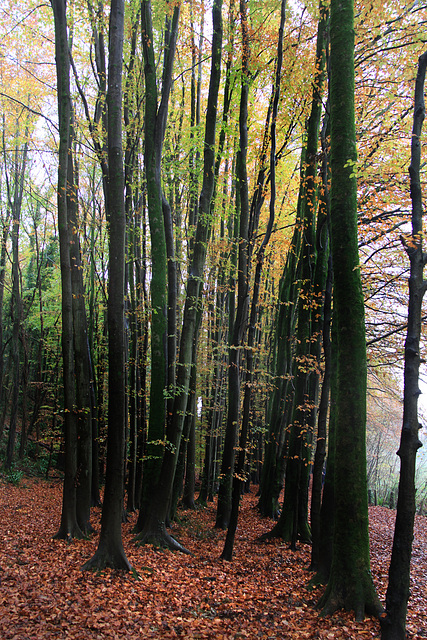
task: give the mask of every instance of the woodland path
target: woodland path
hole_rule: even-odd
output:
[[[80,567],[95,551],[98,537],[69,544],[51,539],[59,524],[61,500],[60,480],[46,481],[25,478],[18,487],[0,480],[0,640],[142,640],[146,638],[203,638],[223,640],[280,638],[299,639],[352,639],[379,638],[379,623],[372,618],[356,624],[350,614],[342,612],[328,619],[320,618],[315,606],[320,591],[307,591],[310,548],[301,544],[296,552],[291,552],[286,545],[277,541],[261,545],[254,540],[272,527],[272,522],[258,517],[255,492],[244,496],[236,541],[234,561],[229,563],[219,559],[226,533],[213,529],[215,511],[213,506],[193,512],[181,512],[182,524],[174,526],[173,533],[194,555],[190,556],[144,547],[136,547],[132,542],[132,528],[135,516],[124,526],[124,543],[127,555],[139,575],[122,575],[109,571],[99,574],[81,572]],[[413,555],[412,590],[408,620],[408,637],[412,640],[427,639],[427,517],[417,516]],[[386,508],[372,507],[370,513],[372,573],[380,595],[384,599],[395,512]],[[100,509],[94,509],[93,525],[99,529]]]

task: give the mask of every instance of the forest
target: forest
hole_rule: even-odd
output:
[[[145,629],[146,637],[310,637],[380,637],[384,640],[427,637],[407,603],[415,588],[410,568],[413,545],[425,566],[420,535],[427,512],[426,404],[422,397],[426,387],[423,224],[426,150],[423,136],[427,3],[404,0],[265,0],[52,0],[48,2],[0,0],[0,448],[2,509],[28,500],[31,485],[43,536],[33,534],[44,554],[61,554],[64,571],[80,570],[88,589],[102,575],[103,591],[132,588],[128,581],[150,579],[165,556],[177,572],[181,563],[198,570],[197,541],[211,536],[216,543],[208,554],[236,566],[233,581],[246,574],[238,545],[258,544],[245,554],[269,571],[282,551],[291,575],[304,562],[312,595],[303,603],[293,595],[286,600],[289,611],[310,607],[324,618],[343,614],[337,633],[326,626],[288,629],[271,614],[271,632],[239,632],[238,607],[232,616],[235,627],[213,631],[221,607],[198,613],[210,623],[190,632],[185,624]],[[374,521],[388,538],[389,556],[371,564]],[[90,622],[86,638],[119,637]],[[8,545],[19,535],[7,515]],[[273,582],[265,591],[276,611]],[[373,627],[362,626],[365,614],[377,620]],[[24,639],[20,629],[5,637]]]

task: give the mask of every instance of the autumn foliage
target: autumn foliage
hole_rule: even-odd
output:
[[[135,515],[123,526],[126,554],[136,571],[133,575],[106,571],[101,573],[81,572],[80,567],[96,550],[97,536],[69,544],[53,540],[61,503],[61,484],[57,479],[50,482],[28,479],[18,487],[0,482],[0,515],[3,534],[0,541],[1,614],[0,619],[0,639],[5,640],[85,640],[163,638],[215,638],[219,640],[246,638],[325,638],[348,639],[380,638],[378,621],[371,618],[357,624],[350,613],[340,612],[329,618],[321,618],[315,606],[321,590],[308,591],[310,549],[308,545],[299,545],[296,552],[291,552],[284,542],[257,543],[257,538],[272,527],[271,521],[257,516],[255,491],[243,497],[241,517],[237,534],[234,561],[230,563],[219,559],[226,533],[213,529],[214,507],[180,513],[180,524],[174,525],[174,533],[194,555],[186,556],[149,547],[137,547],[132,541]],[[427,517],[417,516],[413,555],[412,580],[408,620],[408,639],[419,640],[427,637]],[[372,572],[380,597],[384,600],[395,512],[383,507],[372,507],[370,511]],[[92,524],[99,529],[100,510],[95,509]]]

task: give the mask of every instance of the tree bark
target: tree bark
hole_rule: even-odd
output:
[[[108,318],[108,362],[109,368],[108,431],[106,479],[101,521],[101,530],[98,548],[93,557],[84,565],[83,569],[101,569],[107,567],[121,570],[130,571],[131,567],[123,548],[121,529],[123,508],[124,477],[125,425],[125,332],[124,327],[125,237],[124,177],[122,138],[122,79],[125,0],[112,0],[111,4],[109,30],[109,54],[107,100],[108,110],[108,191],[109,255]]]
[[[233,481],[231,513],[224,549],[221,557],[227,560],[232,560],[235,534],[237,528],[239,504],[244,482],[246,451],[249,430],[250,412],[252,391],[253,355],[256,333],[256,323],[258,311],[260,283],[266,248],[270,239],[275,218],[276,192],[276,124],[279,103],[283,54],[283,34],[286,16],[286,0],[281,2],[281,16],[279,28],[275,80],[273,87],[273,102],[271,118],[270,175],[270,182],[271,186],[270,197],[269,218],[265,234],[257,255],[256,267],[254,281],[248,332],[247,345],[245,351],[246,369],[245,382],[239,450],[236,469]],[[251,237],[256,233],[259,220],[255,220]],[[248,34],[244,30],[243,35],[244,44]],[[248,82],[246,77],[243,82]]]
[[[232,505],[232,491],[235,457],[235,449],[238,437],[240,420],[241,351],[242,342],[247,328],[249,300],[249,285],[248,281],[249,271],[249,207],[247,165],[248,130],[247,123],[250,78],[249,74],[250,48],[248,33],[248,21],[246,0],[240,0],[240,11],[242,35],[242,73],[239,115],[239,147],[236,162],[237,193],[238,191],[237,205],[239,214],[237,295],[237,307],[233,325],[233,329],[229,355],[227,424],[225,434],[215,527],[226,529],[229,524]]]
[[[410,263],[408,314],[407,333],[405,343],[403,420],[400,444],[397,454],[400,458],[400,474],[396,518],[391,561],[389,569],[389,582],[386,595],[386,612],[381,618],[381,640],[405,640],[407,608],[410,592],[410,565],[414,532],[415,502],[415,474],[417,449],[423,445],[419,439],[418,402],[419,394],[420,341],[422,320],[422,303],[427,284],[423,277],[423,272],[427,259],[422,247],[423,229],[422,219],[423,209],[420,173],[421,157],[421,135],[425,112],[424,89],[427,61],[427,51],[419,59],[415,89],[414,108],[414,117],[411,142],[410,187],[412,206],[412,235],[408,241],[403,240]]]
[[[172,24],[166,18],[166,43],[163,70],[161,100],[158,106],[155,52],[153,46],[152,7],[150,1],[144,0],[142,7],[142,30],[146,92],[145,109],[145,141],[144,158],[147,187],[147,199],[151,241],[152,266],[151,291],[152,314],[151,321],[151,378],[147,457],[144,463],[144,472],[142,500],[136,528],[138,532],[143,528],[147,510],[152,500],[153,490],[158,481],[166,444],[166,402],[171,406],[170,400],[166,400],[165,395],[174,394],[174,365],[168,366],[168,345],[174,348],[175,334],[168,339],[168,319],[172,318],[168,311],[167,281],[168,277],[168,246],[170,258],[173,244],[171,237],[172,229],[168,223],[168,243],[166,237],[165,222],[170,223],[170,217],[167,204],[162,193],[161,176],[162,151],[167,119],[168,105],[172,82],[172,72],[178,28],[180,6],[176,4],[173,15]]]
[[[90,523],[90,510],[92,499],[92,410],[91,387],[91,367],[87,327],[85,297],[77,214],[78,210],[78,173],[74,163],[73,151],[71,151],[68,161],[67,209],[68,225],[68,232],[70,240],[70,259],[72,294],[74,359],[75,365],[76,403],[78,439],[78,463],[76,487],[76,500],[77,520],[81,530],[85,535],[94,531]],[[73,127],[70,127],[70,148],[72,149],[74,136]]]
[[[272,367],[274,372],[273,386],[269,399],[266,413],[268,425],[268,431],[266,435],[264,459],[261,477],[260,495],[258,508],[262,516],[277,519],[279,512],[279,497],[283,484],[285,469],[285,453],[287,446],[288,434],[285,427],[292,404],[292,395],[290,382],[292,373],[291,368],[291,343],[296,321],[296,310],[293,301],[298,294],[298,282],[297,273],[302,235],[300,225],[296,224],[290,246],[288,251],[286,263],[279,284],[279,298],[275,326],[274,346],[273,350],[274,356]]]
[[[337,359],[335,466],[335,515],[332,564],[328,585],[319,604],[324,614],[329,614],[338,609],[354,610],[356,619],[363,619],[365,613],[378,614],[381,608],[370,573],[365,433],[366,425],[366,346],[363,298],[359,265],[357,227],[356,139],[354,109],[354,0],[331,0],[331,72],[330,93],[331,115],[331,236],[334,273],[334,314],[338,336]]]
[[[321,512],[327,444],[327,423],[329,408],[332,363],[331,362],[331,334],[333,274],[329,238],[330,214],[329,181],[329,151],[326,140],[329,123],[329,105],[327,105],[326,112],[321,134],[323,158],[322,167],[322,187],[321,202],[319,214],[323,216],[317,230],[318,246],[322,245],[325,266],[327,271],[325,284],[321,288],[323,292],[323,304],[320,322],[322,323],[321,330],[319,324],[319,338],[323,343],[324,365],[317,421],[316,447],[313,461],[312,476],[312,493],[310,513],[310,521],[312,536],[311,569],[318,572],[319,565],[323,560],[320,552],[321,540]]]
[[[62,339],[64,408],[65,463],[61,523],[56,538],[70,540],[74,537],[83,537],[77,522],[76,507],[76,492],[75,487],[77,472],[77,417],[75,409],[75,381],[74,358],[71,273],[68,228],[67,199],[68,158],[70,150],[71,98],[70,97],[70,69],[65,0],[51,0],[55,23],[55,46],[60,139],[59,144],[59,159],[57,197],[59,238],[60,244],[62,325]]]
[[[137,538],[140,542],[153,542],[176,549],[185,550],[165,531],[165,524],[168,513],[168,507],[172,489],[187,403],[193,354],[193,344],[197,328],[197,312],[200,302],[210,223],[209,215],[214,185],[214,155],[217,105],[221,69],[222,33],[221,0],[215,0],[213,7],[213,23],[212,64],[206,117],[203,182],[199,203],[199,212],[192,260],[190,265],[183,319],[176,378],[176,388],[172,420],[167,431],[167,446],[165,446],[159,480],[155,487],[150,501],[148,518]]]
[[[12,212],[12,230],[11,234],[12,250],[12,284],[11,307],[12,334],[11,347],[11,358],[13,369],[12,399],[11,406],[5,464],[6,470],[11,468],[15,447],[19,400],[19,393],[21,377],[20,354],[20,347],[23,313],[20,282],[19,251],[19,239],[21,214],[28,143],[25,143],[21,153],[18,146],[19,127],[18,122],[16,132],[17,138],[12,172],[13,176],[12,184],[6,171],[7,188],[9,205]],[[25,430],[24,423],[21,431]]]

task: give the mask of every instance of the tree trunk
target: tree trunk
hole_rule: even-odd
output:
[[[307,494],[310,466],[310,450],[313,433],[313,416],[317,402],[317,381],[312,379],[317,376],[317,358],[313,357],[314,343],[316,337],[312,319],[319,312],[316,307],[321,304],[323,291],[314,291],[317,265],[317,254],[315,225],[317,208],[319,203],[317,178],[318,166],[318,144],[323,88],[326,75],[326,35],[328,16],[327,7],[322,2],[318,28],[316,58],[311,111],[307,125],[307,139],[305,155],[305,170],[302,178],[300,204],[300,212],[303,238],[300,259],[300,285],[297,314],[297,338],[295,347],[293,384],[295,388],[294,408],[290,429],[289,448],[287,454],[284,503],[280,518],[272,533],[290,542],[294,550],[298,538],[307,543],[311,541],[311,533],[308,521],[308,509]]]
[[[323,155],[322,178],[322,193],[319,214],[324,216],[319,223],[317,231],[318,243],[324,256],[323,264],[327,256],[326,279],[323,288],[323,305],[321,317],[322,327],[319,326],[319,339],[323,342],[324,366],[317,421],[316,445],[312,471],[312,493],[310,513],[310,521],[312,536],[311,569],[317,571],[322,561],[320,551],[321,525],[321,509],[324,478],[327,436],[327,423],[329,408],[331,377],[331,334],[333,274],[329,243],[330,209],[329,189],[328,184],[329,169],[328,150],[326,142],[326,136],[329,120],[329,108],[327,108],[324,123],[321,134]]]
[[[144,464],[143,493],[137,525],[137,532],[143,528],[147,510],[152,501],[153,489],[158,482],[165,446],[166,408],[165,394],[174,393],[174,388],[168,389],[168,384],[174,385],[174,365],[168,366],[168,345],[174,345],[175,336],[168,337],[168,319],[172,317],[168,312],[167,282],[168,276],[168,261],[167,250],[171,254],[173,243],[170,236],[173,231],[168,223],[168,243],[166,239],[165,222],[171,222],[167,210],[164,218],[164,198],[161,185],[161,172],[162,152],[166,126],[169,98],[172,82],[172,73],[176,42],[180,7],[176,4],[173,15],[172,25],[166,17],[166,44],[163,71],[161,101],[157,105],[157,86],[155,53],[153,48],[152,17],[151,1],[144,0],[142,10],[144,69],[146,87],[145,116],[145,144],[144,157],[147,192],[148,213],[150,228],[152,264],[151,291],[152,316],[151,321],[151,371],[150,408],[147,449],[147,458]],[[168,399],[169,409],[171,405]]]
[[[80,528],[85,535],[94,531],[90,523],[90,510],[92,499],[92,411],[91,388],[91,367],[88,338],[84,285],[77,214],[78,204],[78,193],[77,169],[74,164],[72,151],[68,159],[68,176],[67,199],[68,232],[70,240],[70,255],[71,281],[73,293],[73,336],[75,367],[76,401],[78,440],[78,464],[76,488],[77,510],[77,520]],[[74,135],[71,127],[70,136],[70,148],[72,149]]]
[[[199,336],[202,317],[202,310],[200,306],[196,320],[196,328],[193,341],[192,358],[192,364],[187,399],[187,403],[183,425],[183,430],[180,442],[178,457],[170,503],[170,519],[175,520],[179,499],[183,497],[182,503],[185,508],[194,508],[194,485],[190,493],[192,495],[187,494],[184,498],[188,501],[185,504],[183,493],[184,483],[184,477],[187,473],[189,482],[191,477],[195,478],[195,428],[196,406],[197,361],[197,353]],[[192,441],[190,440],[191,432],[193,432],[193,436]]]
[[[324,370],[318,414],[316,445],[312,473],[312,495],[310,513],[310,521],[312,537],[311,570],[317,572],[321,559],[320,549],[321,525],[321,510],[325,460],[327,448],[327,418],[329,409],[331,366],[331,342],[330,338],[331,324],[332,271],[332,262],[329,258],[329,264],[325,295],[323,314],[323,338]]]
[[[236,165],[237,190],[238,194],[237,203],[239,214],[238,252],[237,305],[230,348],[228,384],[229,384],[227,420],[221,469],[221,475],[217,506],[216,527],[224,529],[228,527],[232,505],[232,490],[235,456],[235,449],[237,442],[239,430],[241,369],[241,347],[247,324],[249,298],[248,294],[249,286],[248,280],[249,272],[249,207],[247,165],[247,156],[248,134],[247,126],[249,87],[249,72],[250,50],[248,34],[248,24],[246,0],[240,0],[240,7],[243,52],[242,50],[242,74],[239,119],[239,150],[237,154]]]
[[[425,113],[424,88],[427,63],[427,52],[419,58],[414,101],[414,117],[411,143],[410,188],[412,207],[412,234],[407,243],[402,237],[410,263],[408,316],[407,333],[405,343],[403,424],[399,449],[397,453],[400,458],[400,475],[396,519],[386,599],[386,612],[381,617],[381,640],[404,640],[406,636],[406,622],[407,608],[410,592],[410,565],[414,532],[415,502],[415,474],[417,449],[422,446],[418,434],[421,427],[418,420],[420,341],[422,321],[422,303],[427,284],[423,277],[423,271],[427,258],[422,246],[423,230],[422,220],[423,210],[420,172],[421,158],[421,144],[420,140]]]
[[[282,488],[285,469],[285,456],[288,434],[285,428],[293,402],[290,381],[292,373],[291,368],[291,361],[292,343],[296,319],[296,307],[293,303],[298,294],[299,282],[298,276],[299,260],[302,239],[301,226],[296,223],[285,266],[279,284],[279,299],[275,326],[273,370],[274,371],[273,386],[268,403],[267,412],[268,432],[266,437],[264,461],[261,478],[260,496],[258,507],[262,516],[277,519],[279,511],[279,496]]]
[[[137,102],[138,98],[137,92],[133,91],[135,85],[140,79],[136,77],[139,70],[136,61],[136,52],[139,30],[141,6],[137,4],[132,11],[131,20],[131,41],[123,101],[123,114],[126,131],[126,145],[124,157],[125,177],[125,212],[127,227],[126,282],[126,288],[129,292],[127,313],[129,338],[127,372],[128,421],[129,429],[129,449],[127,457],[127,499],[126,512],[132,512],[136,511],[136,489],[138,434],[138,342],[140,335],[140,315],[138,311],[138,304],[140,293],[137,281],[139,245],[139,228],[141,204],[137,185],[140,142],[143,127]]]
[[[2,409],[4,401],[5,391],[3,387],[4,373],[4,356],[3,333],[3,307],[5,284],[5,271],[7,250],[6,250],[9,233],[10,217],[10,211],[7,207],[7,214],[2,219],[1,239],[0,256],[0,410]],[[2,425],[5,423],[0,424],[0,439],[3,435]]]
[[[20,286],[19,249],[19,238],[22,203],[27,154],[27,143],[25,144],[21,154],[18,147],[18,141],[19,129],[17,124],[17,138],[13,170],[13,194],[11,181],[7,177],[7,188],[9,205],[12,211],[12,231],[11,235],[12,247],[12,285],[11,308],[12,331],[11,350],[11,358],[13,369],[12,401],[11,406],[5,464],[6,469],[10,470],[15,447],[18,413],[20,381],[21,381],[20,347],[23,313]]]
[[[70,151],[71,100],[70,98],[69,55],[65,0],[51,0],[55,22],[55,48],[57,75],[57,85],[60,137],[57,198],[58,202],[58,223],[60,247],[62,310],[62,339],[64,408],[65,463],[61,523],[56,538],[70,540],[74,537],[82,537],[82,532],[77,522],[75,485],[77,476],[77,417],[75,409],[75,381],[74,358],[71,273],[68,229],[67,196],[68,158]]]
[[[124,327],[125,237],[124,177],[122,138],[122,83],[124,20],[125,0],[112,0],[110,13],[109,36],[109,55],[107,101],[108,109],[108,202],[109,248],[108,327],[109,334],[108,345],[108,363],[109,367],[108,432],[106,478],[99,545],[93,557],[84,565],[83,569],[102,569],[106,567],[129,571],[131,567],[123,549],[121,529],[123,508],[124,477],[125,425],[125,332]]]
[[[203,182],[199,204],[199,214],[192,260],[190,265],[183,319],[176,378],[176,388],[172,418],[167,435],[167,447],[165,447],[159,480],[153,491],[149,506],[149,515],[137,539],[141,542],[154,542],[176,549],[184,550],[165,530],[165,526],[174,478],[187,403],[193,354],[193,344],[197,329],[197,312],[200,302],[203,277],[210,226],[209,214],[214,185],[214,154],[217,104],[221,70],[220,65],[222,45],[222,32],[221,1],[217,0],[213,6],[213,25],[212,62],[206,119],[204,154]]]
[[[337,357],[335,466],[335,515],[332,564],[328,585],[319,604],[324,614],[329,614],[338,609],[354,610],[356,619],[363,619],[365,612],[375,614],[382,610],[370,574],[365,432],[366,420],[366,346],[363,297],[360,277],[357,230],[357,187],[354,167],[356,162],[356,142],[354,112],[354,0],[331,0],[331,75],[330,92],[331,114],[331,236],[334,273],[334,314],[338,338]]]
[[[246,370],[242,417],[242,423],[240,436],[238,457],[235,475],[233,479],[232,502],[230,520],[223,552],[221,557],[229,561],[232,559],[235,534],[237,528],[239,504],[244,482],[246,449],[249,431],[250,414],[252,390],[252,379],[256,330],[256,322],[258,314],[259,293],[262,269],[267,245],[270,239],[275,217],[276,193],[276,121],[278,112],[283,55],[283,34],[286,15],[286,0],[281,2],[281,17],[279,29],[275,81],[273,89],[273,104],[271,118],[270,176],[271,190],[269,219],[262,243],[258,251],[254,281],[247,342],[247,346],[245,350]],[[246,8],[241,4],[243,40],[244,45],[247,49],[245,57],[247,61],[243,68],[247,74],[250,51],[248,41]],[[258,219],[253,222],[251,238],[257,233]],[[243,82],[248,85],[248,77],[243,77]],[[264,181],[258,180],[259,185]]]

